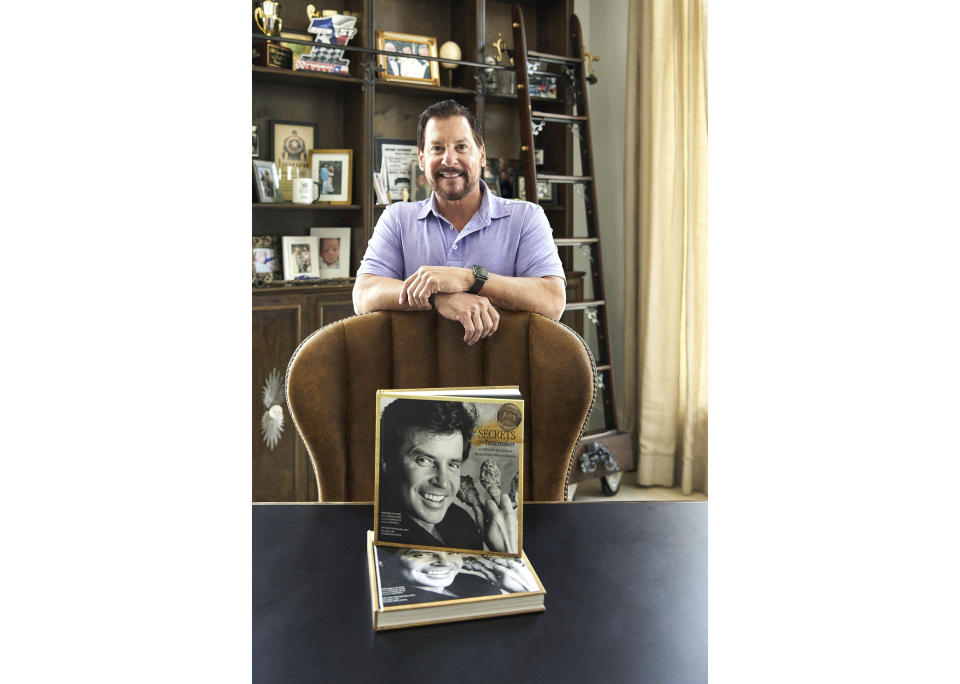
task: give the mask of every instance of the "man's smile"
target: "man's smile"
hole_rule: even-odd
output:
[[[434,504],[438,506],[442,504],[446,499],[446,495],[442,494],[438,494],[429,492],[420,492],[421,497],[426,500],[430,504]]]

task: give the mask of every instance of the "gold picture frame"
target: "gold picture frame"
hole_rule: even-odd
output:
[[[433,37],[380,30],[376,30],[376,49],[397,53],[397,58],[382,54],[378,55],[378,75],[382,80],[436,86],[440,86],[439,64],[436,60],[421,59],[425,57],[438,57],[437,40]]]

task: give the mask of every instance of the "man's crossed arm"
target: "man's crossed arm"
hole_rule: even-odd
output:
[[[442,266],[423,266],[404,281],[383,276],[364,274],[357,276],[353,294],[354,309],[358,314],[381,310],[428,310],[432,308],[428,300],[434,293],[438,313],[445,318],[461,323],[465,331],[464,341],[469,345],[493,334],[499,325],[499,314],[495,307],[506,310],[537,312],[559,321],[566,302],[564,280],[557,276],[533,277],[512,277],[490,273],[480,293],[475,295],[466,292],[474,282],[473,269]]]

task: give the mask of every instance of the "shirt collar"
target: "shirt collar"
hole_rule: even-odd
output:
[[[482,196],[480,207],[471,222],[475,219],[480,226],[486,226],[494,219],[510,216],[510,212],[505,207],[502,200],[491,193],[486,183],[481,180],[479,184]],[[435,193],[431,193],[431,197],[424,201],[417,215],[417,219],[424,219],[432,212],[438,219],[441,215],[436,205],[436,198]]]

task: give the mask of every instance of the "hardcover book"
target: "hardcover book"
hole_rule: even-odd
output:
[[[545,590],[524,553],[517,558],[478,554],[466,554],[436,550],[374,545],[374,532],[367,531],[367,548],[370,594],[374,629],[379,630],[532,612],[544,612]]]
[[[376,469],[374,532],[376,544],[460,552],[475,552],[520,557],[522,548],[523,426],[524,408],[519,389],[515,387],[455,388],[420,390],[381,390],[377,392]]]

